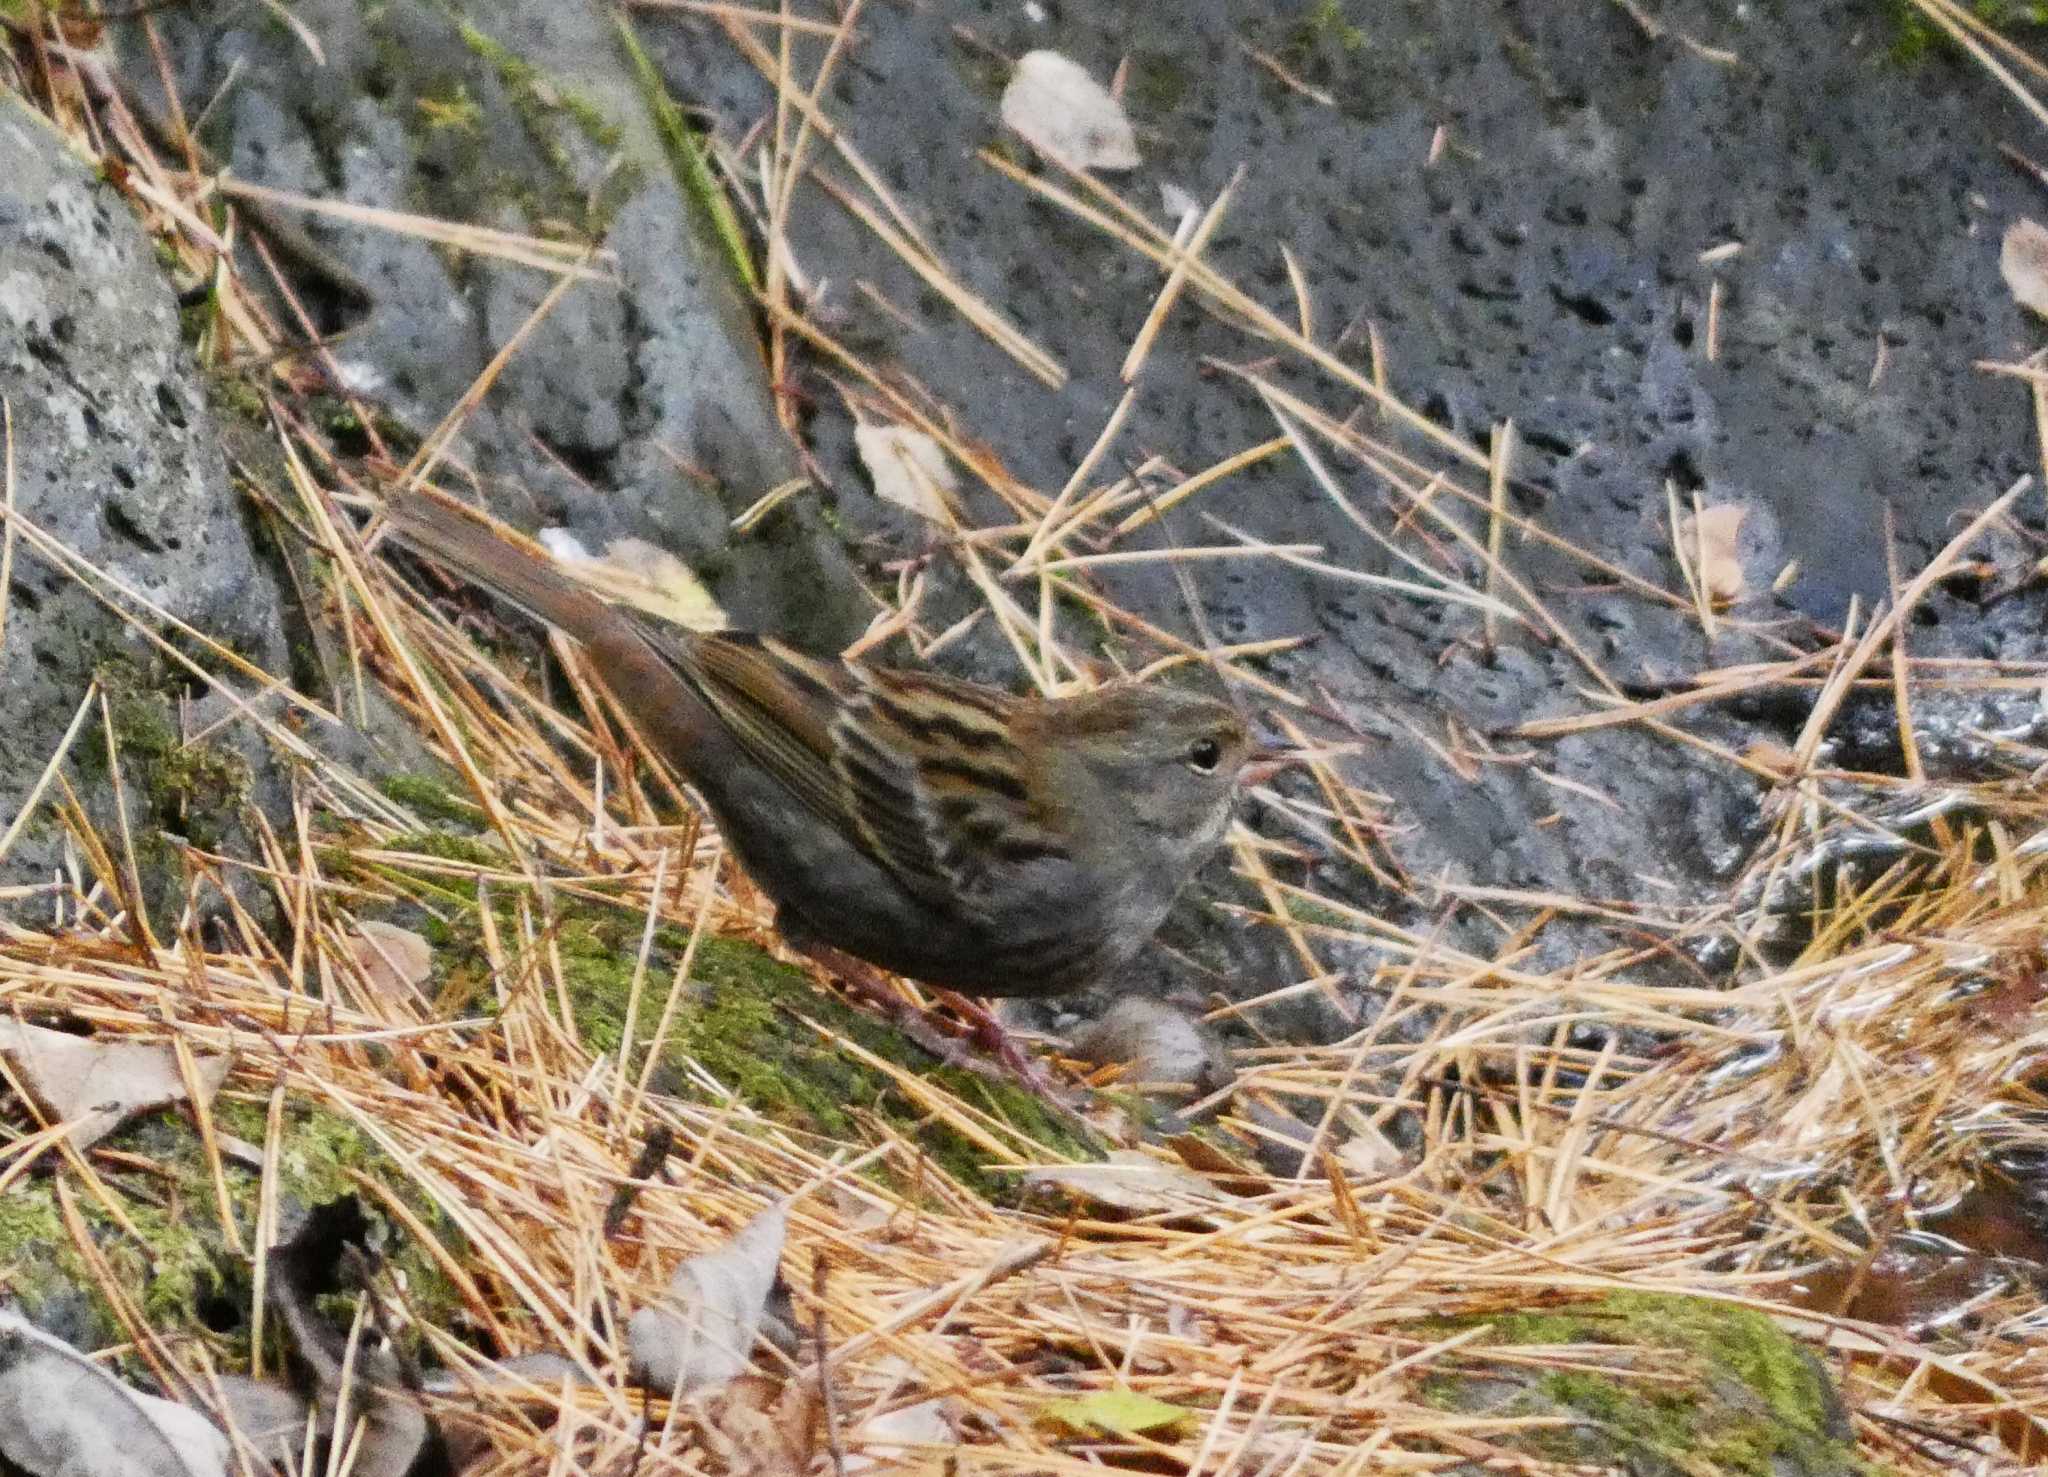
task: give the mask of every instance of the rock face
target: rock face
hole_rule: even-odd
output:
[[[12,415],[15,500],[21,515],[76,557],[271,672],[283,670],[283,607],[272,574],[257,558],[241,517],[203,385],[180,340],[177,304],[128,205],[11,93],[0,105],[0,379]],[[129,793],[129,826],[145,863],[165,830],[187,830],[235,808],[250,776],[233,756],[183,744],[177,701],[187,688],[147,643],[80,583],[30,547],[26,531],[17,534],[0,659],[0,705],[7,739],[0,746],[0,814],[12,819],[56,748],[96,675],[108,683]],[[0,866],[8,881],[49,880],[62,852],[54,831],[31,823]],[[72,765],[104,775],[106,748],[96,713],[73,752]],[[111,785],[80,786],[98,820],[111,820]],[[144,889],[153,893],[176,868],[145,866]]]
[[[1893,21],[1859,0],[1739,7],[1675,0],[1647,26],[1626,8],[1483,0],[1450,27],[1431,8],[1318,4],[1262,10],[1200,0],[1183,6],[1000,7],[961,25],[946,7],[869,10],[821,101],[965,284],[1058,354],[1070,377],[1049,388],[1003,354],[837,203],[804,186],[788,222],[791,250],[823,292],[819,315],[868,362],[921,381],[1027,484],[1059,488],[1124,393],[1118,370],[1161,282],[1151,263],[995,174],[975,151],[1000,145],[1001,57],[1050,46],[1106,79],[1122,60],[1143,163],[1116,184],[1156,220],[1168,187],[1206,202],[1244,165],[1244,182],[1206,257],[1279,313],[1295,313],[1290,247],[1322,342],[1367,373],[1376,331],[1391,386],[1444,430],[1478,448],[1505,419],[1520,428],[1511,508],[1604,563],[1510,536],[1506,562],[1613,681],[1650,684],[1815,643],[1889,589],[1886,518],[1909,571],[2036,459],[2026,393],[1975,371],[1975,359],[2021,356],[2037,338],[1997,278],[1999,230],[2038,202],[1990,144],[2012,106],[1985,77],[1939,50],[1901,60]],[[546,0],[457,5],[309,0],[292,11],[320,40],[325,62],[258,8],[176,8],[154,18],[188,112],[211,97],[202,146],[240,179],[455,221],[605,240],[617,282],[575,286],[517,357],[456,446],[478,490],[517,523],[568,522],[590,544],[633,533],[682,553],[740,621],[830,647],[869,613],[837,528],[875,565],[930,552],[930,528],[870,496],[831,384],[800,367],[815,461],[831,481],[738,536],[730,517],[802,469],[776,423],[745,300],[687,209],[602,6]],[[1658,902],[1711,896],[1757,841],[1758,779],[1638,728],[1523,747],[1503,734],[1524,719],[1583,707],[1591,677],[1567,644],[1534,625],[1489,641],[1474,616],[1280,567],[1214,561],[1193,571],[1208,625],[1221,640],[1310,635],[1270,665],[1296,692],[1322,691],[1370,736],[1349,777],[1387,796],[1387,845],[1409,877]],[[433,426],[545,295],[547,275],[366,226],[300,220],[354,285],[305,285],[347,375],[409,428]],[[1203,375],[1205,359],[1256,360],[1271,348],[1188,299],[1169,318],[1109,464],[1157,453],[1192,473],[1275,434],[1257,399]],[[1402,573],[1286,456],[1222,481],[1181,512],[1182,542],[1218,542],[1202,513],[1368,573]],[[1707,636],[1691,609],[1634,595],[1611,571],[1679,590],[1666,484],[1681,501],[1740,506],[1747,623]],[[737,133],[774,114],[773,88],[709,20],[648,11],[635,18],[673,93]],[[1935,591],[1909,631],[1916,653],[2028,659],[2048,651],[2038,589],[1983,607],[1964,590]],[[2035,722],[2031,693],[2004,702],[1928,694],[1921,754],[1934,769],[1984,758],[1982,732]],[[1728,751],[1785,740],[1804,715],[1787,701],[1686,714],[1685,724]],[[1106,570],[1101,588],[1155,625],[1190,632],[1179,586],[1156,565]],[[108,32],[143,115],[165,116],[157,61],[134,25]],[[1891,765],[1888,710],[1857,698],[1839,723],[1862,768]],[[949,557],[932,560],[922,618],[940,630],[979,600]],[[1016,664],[986,622],[945,657],[961,674],[1014,683]],[[1383,532],[1409,512],[1369,473],[1340,465],[1346,491]],[[2007,533],[2018,569],[2038,554],[2042,501],[2026,499]],[[1215,956],[1218,975],[1257,991],[1290,962]],[[1352,874],[1325,880],[1368,908],[1401,910],[1409,900]],[[1558,965],[1581,941],[1556,926],[1531,966]],[[1397,451],[1442,456],[1409,431],[1369,418]],[[1348,397],[1304,374],[1293,386],[1344,416]],[[1456,578],[1484,584],[1484,567],[1443,540]],[[1489,951],[1498,934],[1453,920],[1452,941]],[[824,43],[798,39],[791,66],[808,79]],[[972,522],[1006,521],[990,497],[970,493]]]
[[[496,512],[517,525],[568,524],[590,548],[628,534],[661,543],[701,573],[735,621],[832,648],[856,635],[875,607],[813,500],[796,498],[742,536],[730,522],[760,496],[804,471],[774,415],[749,302],[684,200],[607,6],[532,0],[469,6],[313,0],[293,12],[321,40],[323,62],[261,13],[203,6],[157,18],[183,98],[211,96],[231,70],[237,78],[203,130],[202,145],[239,178],[293,192],[528,234],[603,239],[607,280],[578,282],[545,318],[467,422],[454,450]],[[391,229],[292,215],[341,273],[300,285],[324,332],[346,332],[336,355],[353,388],[418,436],[435,426],[542,301],[552,283],[544,270],[442,248]],[[157,65],[138,26],[109,32],[145,117],[166,118]]]
[[[1742,6],[1675,0],[1642,26],[1626,8],[1485,0],[1456,10],[1338,0],[1266,8],[1199,0],[1186,4],[870,10],[830,89],[830,111],[919,218],[936,252],[1008,318],[1056,349],[1072,378],[1046,388],[926,291],[903,261],[821,196],[798,197],[792,249],[840,283],[869,283],[903,318],[847,292],[841,333],[935,389],[1032,486],[1059,487],[1124,392],[1117,370],[1158,294],[1162,274],[1134,251],[997,175],[976,150],[1019,148],[996,123],[1007,57],[1053,47],[1105,81],[1120,69],[1144,164],[1112,178],[1122,198],[1170,228],[1169,189],[1208,204],[1241,167],[1245,175],[1206,258],[1284,319],[1298,310],[1282,246],[1298,264],[1320,340],[1369,375],[1376,329],[1392,389],[1476,449],[1507,418],[1519,428],[1513,510],[1634,576],[1680,591],[1665,494],[1745,507],[1743,560],[1763,592],[1743,613],[1796,646],[1888,594],[1887,516],[1903,572],[1916,570],[1978,510],[2039,463],[2025,390],[1975,369],[1979,358],[2020,359],[2042,340],[1998,278],[2000,232],[2042,197],[1995,149],[2032,126],[1993,80],[1939,43],[1904,56],[1892,8],[1842,0]],[[1347,773],[1389,799],[1390,846],[1412,877],[1633,899],[1708,896],[1752,848],[1759,796],[1753,778],[1639,729],[1526,746],[1500,734],[1525,719],[1584,709],[1588,674],[1560,644],[1524,629],[1489,647],[1475,618],[1270,564],[1209,563],[1191,572],[1219,640],[1314,636],[1271,664],[1297,693],[1322,689],[1374,736]],[[1168,318],[1108,467],[1158,452],[1193,473],[1276,433],[1255,395],[1202,375],[1204,356],[1241,364],[1275,352],[1190,298]],[[1511,536],[1508,563],[1616,682],[1654,682],[1776,653],[1752,634],[1706,639],[1691,612],[1637,597],[1596,568]],[[1296,458],[1280,457],[1217,484],[1178,512],[1181,543],[1226,543],[1205,512],[1269,540],[1319,543],[1333,565],[1403,573],[1319,492]],[[2042,658],[2039,590],[1981,608],[1966,590],[1936,591],[1909,628],[1916,654]],[[772,88],[707,27],[648,20],[674,82],[727,119],[750,120],[772,105]],[[1965,731],[2033,723],[2030,692],[2009,701],[1916,699],[1936,768],[1984,759]],[[1681,725],[1730,748],[1785,740],[1805,716],[1794,701],[1771,711],[1698,711]],[[1102,587],[1150,620],[1191,633],[1175,582],[1143,566],[1103,572]],[[842,493],[848,526],[901,550],[923,536],[892,509]],[[1383,533],[1406,512],[1377,477],[1338,459],[1341,486]],[[1843,718],[1861,768],[1887,768],[1886,703]],[[1285,384],[1342,418],[1358,404],[1325,376],[1288,372]],[[820,417],[816,455],[835,479],[855,462],[841,428]],[[1438,466],[1443,454],[1368,410],[1366,431]],[[2036,494],[2014,510],[2037,542],[2044,503]],[[1006,654],[984,646],[982,675],[1007,676]],[[935,626],[959,610],[941,592],[925,604]],[[1460,556],[1459,577],[1483,584],[1479,562]],[[1453,760],[1498,744],[1499,762]]]

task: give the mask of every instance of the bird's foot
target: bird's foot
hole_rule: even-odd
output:
[[[993,1080],[1023,1087],[1070,1119],[1079,1119],[1078,1109],[1053,1081],[1041,1062],[1033,1058],[987,1007],[951,991],[941,991],[938,996],[963,1023],[966,1033],[957,1035],[942,1030],[932,1016],[915,1008],[877,968],[840,950],[805,940],[794,943],[798,950],[831,972],[853,995],[877,1009],[912,1042],[942,1062]]]
[[[961,1042],[995,1059],[1037,1094],[1056,1098],[1058,1091],[1041,1062],[1030,1055],[993,1010],[973,999],[952,991],[939,991],[939,998],[968,1028]]]

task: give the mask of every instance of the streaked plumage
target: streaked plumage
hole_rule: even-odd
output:
[[[795,942],[820,942],[929,984],[981,995],[1045,995],[1081,987],[1126,962],[1149,940],[1187,880],[1222,839],[1240,770],[1253,755],[1242,721],[1227,704],[1167,687],[1120,684],[1061,699],[1024,698],[966,682],[804,654],[771,637],[664,630],[602,601],[537,555],[499,538],[457,509],[417,494],[392,508],[394,528],[406,542],[580,641],[607,687],[646,738],[692,780],[748,874],[778,904],[778,923]]]

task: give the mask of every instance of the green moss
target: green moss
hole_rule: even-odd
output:
[[[1583,1369],[1503,1373],[1498,1365],[1479,1373],[1440,1373],[1427,1380],[1423,1394],[1441,1408],[1516,1416],[1573,1416],[1580,1423],[1497,1435],[1491,1438],[1555,1461],[1623,1464],[1642,1474],[1725,1474],[1729,1477],[1775,1477],[1858,1469],[1838,1399],[1820,1366],[1799,1344],[1761,1313],[1704,1299],[1654,1294],[1614,1293],[1591,1303],[1442,1322],[1444,1328],[1490,1323],[1487,1343],[1503,1346],[1605,1344],[1659,1351],[1641,1366],[1652,1374],[1683,1373],[1684,1383],[1632,1379]]]
[[[163,1112],[137,1120],[108,1143],[152,1161],[158,1173],[134,1177],[102,1171],[135,1235],[112,1217],[94,1195],[74,1194],[79,1217],[121,1291],[158,1331],[205,1338],[229,1361],[245,1357],[252,1265],[234,1254],[222,1227],[213,1173],[195,1129],[179,1113]],[[108,1343],[121,1335],[111,1306],[65,1227],[52,1176],[33,1176],[0,1196],[0,1287],[36,1314],[69,1302],[77,1304],[70,1321],[87,1342]],[[350,1172],[395,1179],[389,1162],[349,1119],[313,1104],[290,1101],[284,1111],[278,1168],[280,1204],[288,1217],[355,1189]],[[458,1293],[423,1249],[401,1234],[394,1239],[390,1265],[406,1286],[409,1305],[421,1321],[444,1323],[460,1305]],[[253,1246],[261,1177],[255,1169],[224,1157],[221,1173],[242,1246]],[[257,1144],[265,1141],[266,1106],[223,1097],[213,1108],[217,1131]],[[415,1198],[413,1209],[432,1225],[433,1209]],[[224,1316],[233,1327],[218,1331]]]
[[[482,110],[461,78],[455,78],[440,87],[417,98],[414,104],[428,129],[453,131],[474,136],[480,132],[483,120]]]
[[[1172,112],[1186,97],[1191,82],[1187,70],[1179,60],[1165,52],[1140,50],[1132,53],[1127,92],[1133,111],[1143,118],[1156,119]]]
[[[1364,48],[1369,40],[1364,30],[1349,20],[1341,0],[1319,0],[1299,23],[1294,41],[1297,46],[1307,50],[1326,43],[1343,52],[1354,52]]]
[[[33,1180],[18,1184],[0,1197],[0,1288],[32,1309],[43,1307],[69,1290],[85,1287],[89,1282],[84,1265],[71,1245],[58,1205],[47,1180]]]
[[[238,754],[210,742],[185,743],[176,729],[171,698],[130,662],[103,662],[94,675],[108,698],[110,723],[131,803],[141,814],[131,812],[130,820],[158,832],[177,835],[204,849],[218,849],[230,825],[238,821],[253,782],[249,766]],[[89,770],[104,764],[104,752],[94,745],[79,749],[80,765]],[[164,851],[161,835],[141,834],[135,840],[154,854]]]
[[[1962,49],[1911,0],[1891,0],[1889,9],[1895,33],[1889,54],[1894,63],[1909,65],[1921,62],[1937,49],[1946,49],[1960,56]],[[1972,0],[1971,9],[1976,18],[1999,30],[2048,27],[2048,4],[2041,0]]]
[[[389,798],[405,806],[422,818],[476,824],[485,819],[485,813],[476,803],[460,795],[440,779],[419,774],[393,774],[379,781],[379,789]]]
[[[267,426],[268,410],[263,394],[244,374],[223,371],[208,374],[204,381],[209,403],[218,416],[235,418],[256,426]]]
[[[878,1117],[921,1144],[947,1173],[993,1201],[1015,1199],[1015,1176],[990,1174],[986,1151],[941,1125],[929,1123],[884,1074],[856,1060],[805,1024],[812,1021],[886,1061],[907,1067],[1025,1136],[1061,1154],[1095,1158],[1095,1146],[1082,1142],[1030,1093],[934,1062],[888,1025],[816,991],[802,973],[744,942],[708,937],[699,944],[687,999],[677,1014],[664,1057],[679,1082],[684,1062],[694,1063],[748,1106],[789,1128],[844,1142],[860,1139],[864,1114]],[[578,1029],[588,1047],[615,1054],[620,1046],[637,948],[638,920],[618,915],[571,914],[560,926],[558,940]],[[635,1054],[649,1045],[665,998],[666,970],[650,968],[636,1024]],[[657,943],[671,959],[679,955],[684,940],[666,933]]]
[[[484,840],[433,830],[398,835],[383,844],[383,849],[399,852],[407,852],[497,870],[506,867],[507,857],[503,851]]]
[[[605,155],[616,155],[624,145],[624,132],[596,101],[561,79],[549,75],[467,19],[457,19],[457,29],[464,45],[495,75],[527,135],[557,178],[553,198],[528,211],[537,222],[552,214],[576,221],[583,230],[601,237],[613,213],[638,188],[639,178],[630,165],[605,181],[597,199],[589,199],[577,179],[577,171],[560,134],[560,124],[568,124]]]

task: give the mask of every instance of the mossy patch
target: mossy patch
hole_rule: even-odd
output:
[[[246,1358],[253,1263],[232,1250],[222,1225],[213,1173],[196,1132],[183,1115],[166,1111],[137,1120],[105,1145],[150,1161],[155,1172],[101,1171],[134,1235],[114,1218],[96,1196],[73,1187],[79,1217],[120,1291],[158,1331],[204,1338],[229,1365]],[[65,1226],[53,1175],[34,1175],[0,1196],[0,1296],[12,1297],[82,1346],[96,1347],[123,1337],[111,1304]],[[354,1190],[351,1172],[392,1178],[390,1162],[347,1118],[318,1106],[292,1101],[286,1105],[279,1152],[279,1205],[285,1228],[305,1209]],[[428,1254],[401,1234],[394,1238],[389,1263],[417,1320],[442,1324],[461,1306],[455,1289]],[[241,1245],[253,1248],[261,1177],[255,1168],[223,1156],[222,1176]],[[216,1131],[259,1145],[265,1140],[265,1106],[223,1098],[214,1108]],[[433,1224],[432,1208],[415,1201],[414,1209]]]
[[[177,730],[170,696],[151,684],[129,663],[103,663],[94,676],[109,698],[109,716],[116,750],[124,762],[124,782],[143,815],[131,817],[207,850],[219,847],[230,825],[238,821],[252,785],[250,765],[238,755],[214,742],[186,742]],[[91,746],[79,749],[82,764],[89,767],[101,756]]]
[[[1434,1373],[1423,1386],[1426,1399],[1442,1408],[1510,1417],[1570,1417],[1572,1424],[1498,1433],[1488,1438],[1553,1461],[1620,1465],[1644,1477],[1797,1477],[1870,1472],[1856,1455],[1840,1400],[1818,1362],[1764,1314],[1701,1298],[1619,1292],[1568,1307],[1450,1320],[1435,1325],[1446,1331],[1482,1322],[1492,1325],[1484,1343],[1497,1346],[1602,1345],[1650,1351],[1637,1365],[1649,1379],[1580,1368],[1547,1370],[1475,1364],[1470,1373]]]
[[[392,774],[379,781],[379,788],[387,797],[405,806],[421,819],[448,821],[472,825],[480,824],[486,818],[483,809],[472,800],[465,798],[440,779],[419,774]]]
[[[570,145],[571,135],[579,136],[601,157],[616,158],[624,147],[624,132],[599,103],[561,77],[548,74],[465,17],[456,21],[461,43],[491,73],[529,141],[553,180],[542,189],[527,185],[524,206],[537,226],[551,218],[568,220],[593,239],[602,237],[617,211],[644,183],[638,168],[629,160],[602,179],[594,195],[585,187],[582,170]],[[523,192],[516,180],[499,181],[499,191],[516,197]]]
[[[743,941],[708,937],[700,943],[664,1055],[672,1089],[687,1091],[684,1068],[691,1062],[753,1110],[789,1128],[844,1142],[859,1141],[864,1117],[879,1118],[920,1144],[947,1173],[994,1203],[1016,1199],[1015,1175],[989,1174],[987,1151],[920,1112],[885,1073],[869,1067],[811,1028],[813,1022],[883,1060],[903,1066],[1058,1154],[1097,1157],[1096,1147],[1082,1141],[1031,1094],[934,1061],[888,1025],[816,990],[801,972]],[[591,1049],[616,1053],[621,1043],[637,947],[638,923],[622,913],[608,917],[574,913],[563,921],[557,938],[578,1029]],[[635,1056],[650,1045],[673,966],[650,968],[635,1028]],[[669,962],[680,956],[684,940],[664,933],[657,946]]]
[[[1935,49],[1946,48],[1960,58],[1964,51],[1911,0],[1892,0],[1890,8],[1895,33],[1889,56],[1897,64],[1913,64],[1925,60]],[[2048,0],[1973,0],[1969,7],[1977,19],[1999,31],[2048,27]]]

